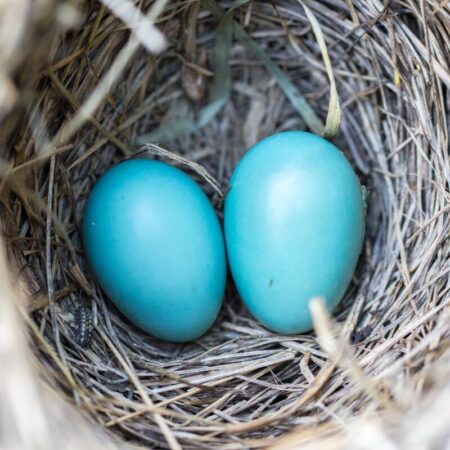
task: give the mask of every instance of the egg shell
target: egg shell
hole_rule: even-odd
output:
[[[90,265],[99,283],[113,303],[133,322],[140,328],[157,337],[168,341],[183,342],[194,340],[206,332],[216,319],[222,303],[226,281],[226,257],[222,230],[215,212],[207,197],[198,184],[182,171],[162,162],[147,160],[128,160],[114,167],[101,177],[92,190],[85,208],[83,224],[83,237],[85,252]]]
[[[323,298],[329,310],[333,310],[342,298],[351,280],[362,246],[364,234],[364,216],[361,186],[351,166],[341,151],[325,139],[307,132],[292,131],[275,134],[261,141],[248,151],[236,168],[230,182],[231,186],[226,198],[224,216],[225,237],[232,276],[242,299],[252,314],[267,327],[277,332],[288,334],[302,333],[312,329],[312,319],[308,305],[311,298],[319,296]]]

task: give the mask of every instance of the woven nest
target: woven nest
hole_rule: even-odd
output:
[[[11,0],[0,3],[0,160],[1,218],[7,258],[0,258],[1,448],[123,448],[129,446],[238,449],[273,445],[277,448],[443,448],[449,441],[450,366],[449,362],[450,164],[448,136],[450,101],[450,10],[446,1],[305,1],[261,2],[134,1],[70,2]],[[139,331],[116,310],[96,284],[86,264],[80,242],[80,224],[84,202],[95,180],[110,167],[149,143],[145,154],[181,165],[200,181],[221,215],[222,199],[214,180],[225,193],[230,173],[246,150],[258,140],[280,130],[304,129],[322,133],[326,121],[326,131],[345,153],[369,191],[366,242],[354,279],[337,313],[331,319],[319,308],[315,313],[315,333],[286,337],[268,332],[247,313],[230,282],[222,310],[213,328],[196,343],[165,344]]]

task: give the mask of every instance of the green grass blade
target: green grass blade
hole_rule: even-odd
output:
[[[289,100],[294,108],[300,115],[311,130],[318,135],[323,135],[324,131],[324,126],[321,120],[316,114],[305,98],[293,84],[287,76],[272,60],[265,50],[258,45],[245,31],[239,24],[234,23],[234,32],[244,45],[250,51],[258,57],[277,82],[280,88]]]
[[[231,57],[233,25],[233,7],[225,15],[221,14],[221,19],[216,32],[213,67],[215,75],[210,91],[210,103],[200,110],[197,118],[187,117],[173,119],[161,125],[155,130],[138,138],[137,143],[140,145],[151,142],[156,142],[165,143],[190,133],[197,131],[212,121],[218,113],[228,101],[231,93],[231,71],[229,62]],[[212,12],[219,14],[221,11],[215,1],[205,1],[207,8],[215,10]]]
[[[328,111],[324,133],[325,137],[334,137],[338,132],[340,127],[341,117],[341,113],[339,97],[331,63],[326,44],[320,25],[313,13],[301,0],[298,0],[304,9],[307,17],[310,22],[320,48],[321,53],[330,83],[330,97]]]

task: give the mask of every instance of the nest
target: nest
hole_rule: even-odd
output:
[[[450,218],[449,91],[450,10],[446,1],[375,1],[351,0],[297,2],[135,1],[72,2],[12,0],[0,4],[0,183],[2,231],[6,258],[0,258],[1,402],[2,448],[119,448],[141,446],[156,448],[246,448],[270,446],[277,448],[438,448],[449,440],[450,418],[444,413],[450,400],[449,327]],[[246,149],[263,137],[282,130],[305,129],[321,133],[325,130],[345,153],[369,191],[366,242],[354,279],[338,311],[330,319],[319,307],[315,312],[315,333],[287,337],[268,332],[247,313],[230,282],[222,310],[213,328],[200,340],[186,345],[163,343],[139,331],[116,310],[96,284],[85,262],[80,241],[80,224],[84,202],[95,180],[110,167],[150,143],[153,157],[184,164],[201,183],[221,215],[221,190],[225,192],[230,174]]]

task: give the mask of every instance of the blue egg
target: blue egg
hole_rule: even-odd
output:
[[[351,280],[362,246],[364,234],[364,217],[362,191],[357,177],[342,152],[325,139],[307,132],[291,131],[273,135],[259,142],[245,155],[236,168],[232,177],[230,190],[226,197],[224,217],[225,235],[229,262],[235,283],[242,299],[252,314],[267,327],[277,332],[288,334],[302,333],[312,329],[312,319],[308,305],[311,298],[318,296],[323,297],[329,310],[333,310],[342,298]]]
[[[146,160],[129,160],[114,167],[101,177],[91,192],[85,208],[83,226],[83,239],[86,256],[99,283],[113,303],[137,326],[156,337],[173,342],[184,342],[193,340],[204,334],[213,324],[221,307],[226,281],[226,256],[222,230],[214,210],[204,192],[190,177],[180,170],[162,162]]]

